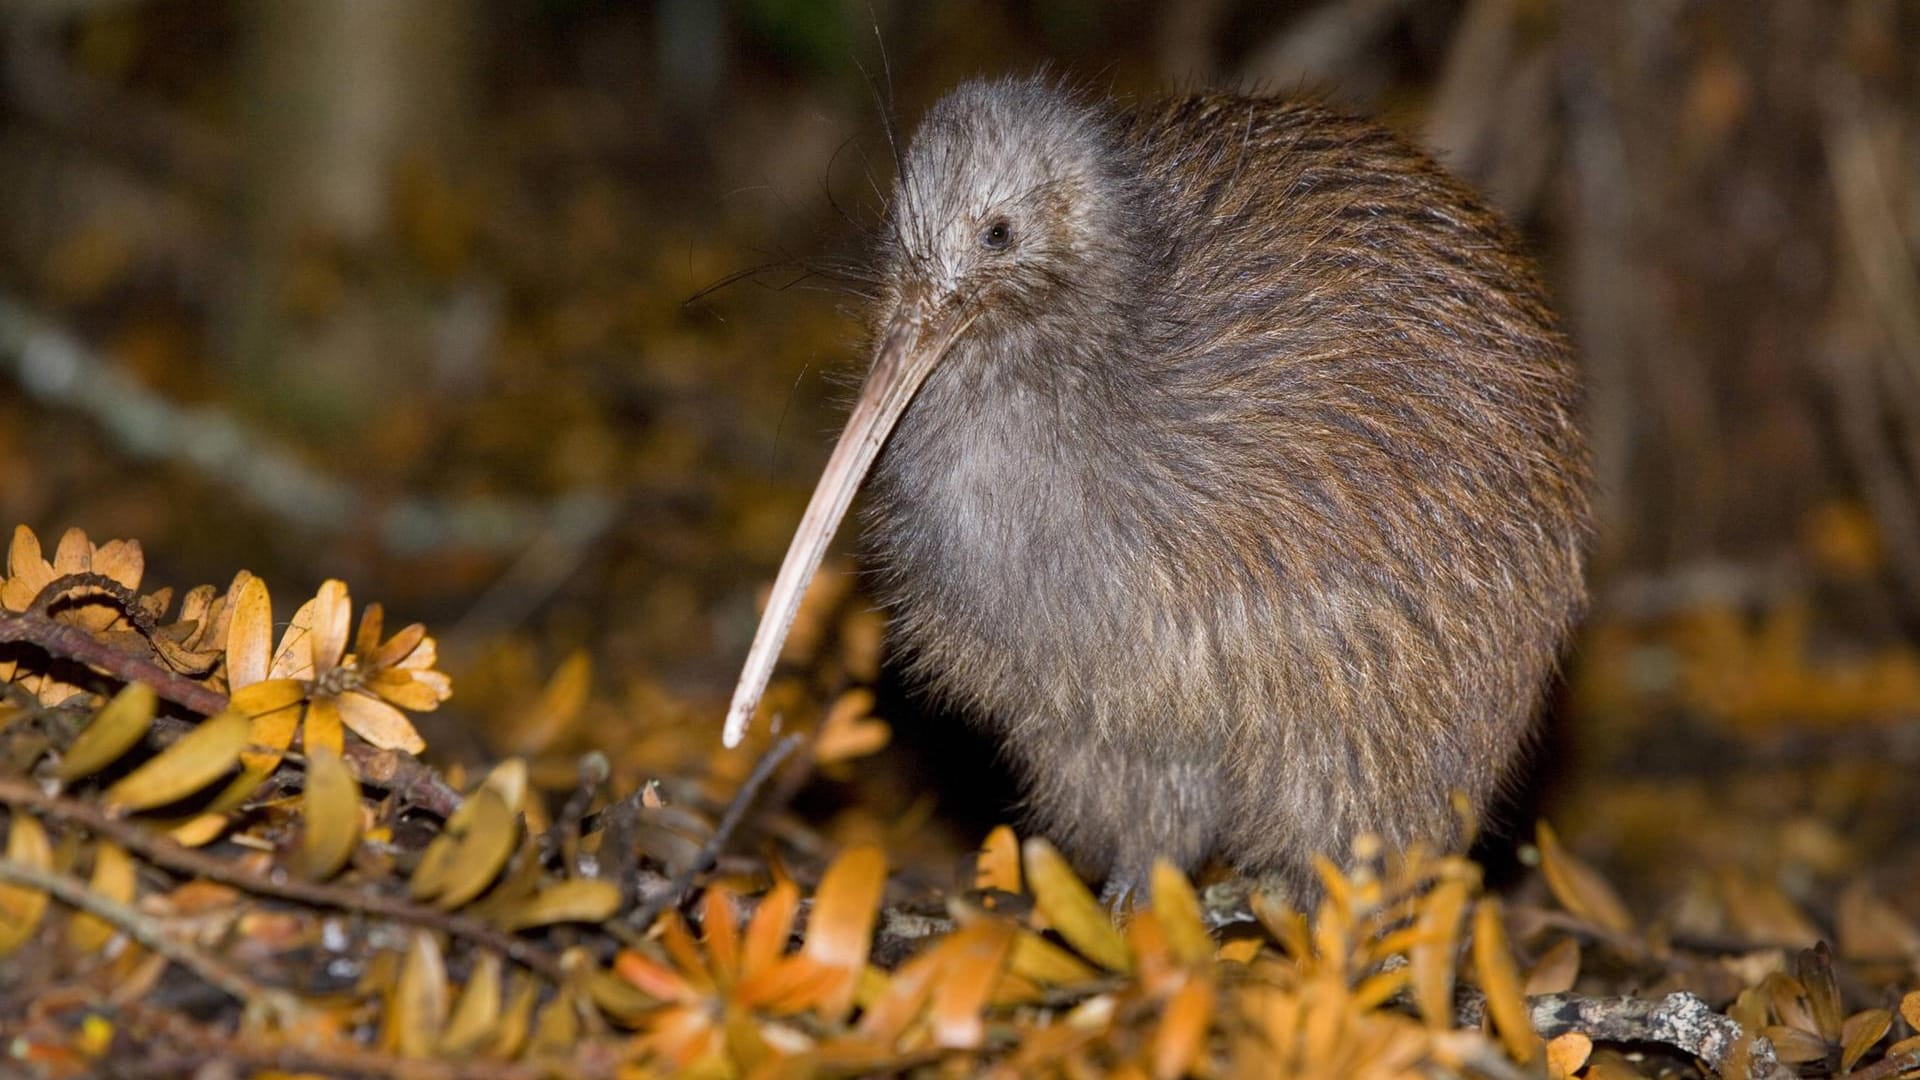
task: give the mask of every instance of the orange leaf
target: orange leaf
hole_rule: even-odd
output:
[[[860,1037],[890,1046],[898,1040],[922,1009],[932,992],[935,976],[943,973],[942,948],[936,947],[911,958],[889,978],[882,994],[864,1010],[856,1029]]]
[[[621,951],[614,959],[613,969],[616,974],[649,995],[662,1000],[692,1001],[697,995],[688,982],[673,969],[655,962],[639,952],[630,949]]]
[[[722,986],[732,985],[741,977],[741,942],[734,895],[724,887],[716,885],[707,889],[703,897],[701,925],[702,937],[715,975]]]
[[[872,932],[886,880],[886,859],[878,847],[858,846],[843,852],[828,868],[817,889],[802,954],[819,965],[844,972],[848,976],[838,990],[821,1003],[820,1012],[830,1018],[843,1018],[852,1006],[871,943]]]
[[[1549,1080],[1572,1080],[1585,1065],[1592,1052],[1593,1047],[1591,1038],[1579,1032],[1568,1032],[1549,1041],[1546,1048],[1547,1068]]]
[[[1522,993],[1518,971],[1507,942],[1498,899],[1482,899],[1475,908],[1472,950],[1476,973],[1495,1027],[1510,1056],[1523,1065],[1532,1061],[1538,1039],[1531,1025],[1527,1003]]]
[[[1214,1008],[1214,991],[1210,979],[1196,978],[1189,981],[1170,999],[1153,1036],[1151,1048],[1152,1075],[1159,1080],[1174,1080],[1193,1071],[1205,1046]]]
[[[1156,859],[1151,875],[1152,906],[1164,929],[1174,956],[1178,962],[1188,966],[1203,966],[1211,960],[1215,945],[1207,932],[1199,899],[1186,875],[1165,858]]]
[[[743,943],[740,964],[740,978],[747,978],[769,969],[785,952],[800,899],[799,889],[790,881],[782,879],[763,896],[749,923]]]
[[[976,859],[975,888],[981,890],[997,890],[1016,894],[1021,891],[1021,878],[1018,842],[1012,829],[1002,824],[990,831],[982,845]]]
[[[930,1016],[936,1045],[960,1050],[978,1047],[984,1036],[983,1009],[1008,960],[1017,927],[997,920],[983,920],[950,934],[940,947],[941,971],[933,989]]]

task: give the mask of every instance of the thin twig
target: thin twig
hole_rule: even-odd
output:
[[[248,892],[324,909],[356,912],[443,932],[499,953],[556,982],[564,977],[558,960],[541,947],[471,917],[436,910],[372,892],[295,878],[268,877],[188,847],[128,820],[114,817],[90,803],[47,794],[29,780],[0,775],[0,801],[83,827],[171,871],[222,883]]]
[[[733,797],[713,833],[694,858],[674,878],[668,887],[647,900],[628,921],[633,926],[644,930],[669,906],[680,903],[690,888],[695,877],[714,864],[719,854],[741,822],[758,792],[777,768],[803,742],[799,734],[789,734],[778,741],[764,754]]]
[[[303,1007],[288,992],[262,986],[223,961],[166,931],[161,920],[99,893],[80,880],[0,856],[0,881],[44,892],[66,904],[94,916],[122,930],[137,943],[197,974],[200,978],[246,1006],[267,1005],[283,1017],[298,1013]]]

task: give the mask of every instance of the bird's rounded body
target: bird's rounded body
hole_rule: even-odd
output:
[[[1208,94],[1132,109],[1085,104],[1048,82],[973,83],[934,108],[907,152],[885,258],[891,305],[928,275],[958,283],[995,265],[943,266],[939,245],[1002,221],[1046,263],[1012,285],[977,284],[979,311],[906,408],[876,469],[867,533],[897,635],[914,673],[990,726],[1024,780],[1033,825],[1122,887],[1141,882],[1159,854],[1189,869],[1216,853],[1245,873],[1306,884],[1313,852],[1342,859],[1362,831],[1396,844],[1451,841],[1458,826],[1452,791],[1482,806],[1520,752],[1565,635],[1583,603],[1586,459],[1571,361],[1541,288],[1510,232],[1465,188],[1384,129],[1304,103]],[[1038,192],[997,177],[1009,168],[1040,177]]]
[[[1314,853],[1344,859],[1361,832],[1398,846],[1456,839],[1455,791],[1482,807],[1520,753],[1567,630],[1583,605],[1588,471],[1570,355],[1531,266],[1510,231],[1464,187],[1384,128],[1307,103],[1210,93],[1135,107],[1087,100],[1051,81],[1034,79],[964,84],[930,110],[906,150],[876,260],[875,364],[796,537],[735,698],[730,733],[749,717],[805,581],[870,465],[867,542],[910,671],[990,728],[1024,783],[1029,821],[1119,893],[1144,885],[1156,856],[1191,870],[1214,855],[1248,875],[1311,892]]]

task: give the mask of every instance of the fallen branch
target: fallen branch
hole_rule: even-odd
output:
[[[0,775],[0,803],[32,809],[45,816],[80,826],[170,871],[223,884],[257,895],[268,896],[326,910],[346,911],[381,917],[462,938],[507,957],[549,979],[560,982],[564,976],[559,961],[541,947],[471,917],[444,912],[364,890],[288,877],[262,875],[193,849],[128,820],[112,816],[94,804],[47,794],[29,780]]]
[[[1712,1009],[1702,998],[1682,990],[1653,1001],[1631,997],[1592,997],[1570,993],[1541,995],[1528,998],[1530,1022],[1543,1040],[1576,1031],[1598,1042],[1655,1043],[1673,1047],[1702,1060],[1718,1072],[1744,1043],[1748,1053],[1748,1076],[1755,1080],[1788,1080],[1792,1075],[1778,1060],[1771,1043],[1761,1035],[1748,1039],[1736,1021]],[[1476,992],[1463,995],[1460,1010],[1461,1024],[1472,1026],[1483,1022],[1486,999]]]

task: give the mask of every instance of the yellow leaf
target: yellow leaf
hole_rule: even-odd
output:
[[[250,719],[249,747],[242,755],[243,765],[265,777],[275,769],[292,741],[294,731],[301,717],[307,691],[306,685],[294,679],[275,679],[253,683],[234,692],[229,701],[229,710],[243,714]]]
[[[1850,1072],[1866,1053],[1884,1037],[1890,1029],[1893,1015],[1886,1009],[1870,1009],[1849,1016],[1843,1023],[1840,1042],[1842,1049],[1841,1073]]]
[[[344,656],[351,628],[350,601],[346,584],[336,579],[330,579],[322,584],[314,599],[312,631],[309,637],[314,678],[323,677],[337,666]]]
[[[431,843],[411,883],[415,899],[430,900],[444,910],[458,908],[480,894],[497,877],[517,845],[519,830],[517,817],[494,788],[485,786],[463,804],[461,810],[472,809],[458,825],[450,818],[446,831]],[[443,850],[444,867],[436,867],[435,849]],[[429,876],[429,867],[441,869],[439,876]]]
[[[1212,957],[1214,946],[1205,926],[1200,901],[1186,875],[1164,858],[1156,859],[1151,875],[1152,906],[1164,929],[1173,954],[1177,961],[1188,966],[1204,966]]]
[[[1046,986],[1071,986],[1091,982],[1099,977],[1099,972],[1069,952],[1060,948],[1038,934],[1023,930],[1015,940],[1009,965],[1009,971]]]
[[[1112,971],[1123,972],[1130,970],[1131,962],[1125,942],[1106,912],[1059,853],[1045,839],[1033,837],[1023,844],[1026,875],[1036,906],[1052,928],[1085,957]]]
[[[424,931],[416,931],[412,936],[394,989],[388,1017],[386,1044],[403,1057],[424,1058],[432,1053],[446,1024],[449,1001],[449,990],[443,954],[432,936]]]
[[[502,964],[499,955],[491,951],[481,950],[477,954],[472,970],[455,1003],[439,1045],[440,1054],[461,1058],[476,1050],[493,1031],[499,1021],[502,1002]]]
[[[930,1018],[935,1045],[955,1049],[971,1049],[979,1046],[984,1036],[983,1010],[1010,954],[1016,929],[1012,924],[994,920],[982,920],[950,934],[940,945],[940,975],[933,985]]]
[[[1541,867],[1549,888],[1560,903],[1569,913],[1617,934],[1628,935],[1634,931],[1631,915],[1612,888],[1598,873],[1563,849],[1550,825],[1542,819],[1537,825],[1537,843],[1541,856]]]
[[[871,943],[871,936],[886,878],[886,856],[875,846],[858,846],[843,852],[828,868],[817,889],[802,955],[817,964],[841,973],[842,983],[820,1003],[819,1013],[827,1018],[840,1019],[851,1009]]]
[[[234,767],[247,744],[250,726],[246,717],[236,712],[226,711],[205,720],[171,746],[112,785],[103,796],[108,805],[129,810],[144,810],[174,802],[198,791]]]
[[[0,957],[10,954],[26,942],[35,931],[49,903],[48,894],[20,885],[0,884]],[[9,861],[43,871],[52,869],[52,851],[44,830],[36,818],[15,807],[12,811],[6,855]]]
[[[236,695],[244,688],[260,683],[267,678],[272,652],[272,615],[270,598],[266,584],[257,577],[243,572],[228,594],[229,624],[226,645],[227,673],[230,690]]]
[[[95,845],[93,867],[89,887],[92,892],[123,904],[131,904],[135,898],[136,877],[135,864],[122,848],[107,841],[101,841]],[[88,954],[103,948],[117,932],[117,928],[93,915],[80,912],[71,917],[67,929],[68,945],[77,953]]]
[[[1158,1080],[1174,1080],[1194,1071],[1205,1048],[1214,1006],[1214,991],[1210,980],[1196,978],[1187,982],[1171,998],[1154,1033],[1151,1048],[1152,1075]]]
[[[141,741],[151,727],[156,705],[156,695],[148,685],[136,682],[127,684],[104,706],[98,711],[69,747],[56,772],[59,779],[69,781],[90,775],[108,766]]]
[[[619,909],[620,892],[617,886],[605,880],[575,878],[561,881],[540,891],[529,901],[508,913],[503,921],[508,929],[521,929],[563,922],[599,922],[609,918]]]
[[[1901,1000],[1899,1011],[1900,1015],[1910,1028],[1920,1030],[1920,989],[1905,994]]]
[[[1415,1002],[1421,1017],[1431,1029],[1444,1030],[1454,1027],[1453,995],[1456,969],[1456,951],[1460,926],[1469,898],[1468,882],[1450,878],[1435,886],[1420,905],[1417,921],[1418,937],[1409,950],[1410,979]]]
[[[380,749],[392,749],[415,755],[425,752],[426,743],[406,716],[392,705],[366,693],[351,690],[336,699],[342,723],[370,744]]]
[[[489,1056],[499,1059],[510,1059],[519,1056],[528,1041],[533,1010],[538,1000],[540,983],[531,977],[523,975],[516,979],[501,1020],[488,1047]]]
[[[320,749],[309,755],[303,800],[304,824],[299,852],[295,859],[295,870],[303,876],[316,880],[328,879],[345,864],[356,848],[360,827],[360,786],[342,759],[329,750]]]
[[[312,698],[308,703],[302,737],[302,746],[309,754],[321,749],[330,750],[337,755],[344,754],[344,727],[337,698],[321,696]]]
[[[1531,1025],[1528,1007],[1521,990],[1519,975],[1506,939],[1499,901],[1490,898],[1481,900],[1475,907],[1472,951],[1476,973],[1496,1030],[1511,1057],[1521,1064],[1528,1064],[1533,1058],[1538,1038]]]
[[[1015,894],[1021,892],[1021,878],[1018,842],[1012,829],[1002,824],[991,830],[983,843],[976,859],[975,888],[981,890],[997,890]]]

